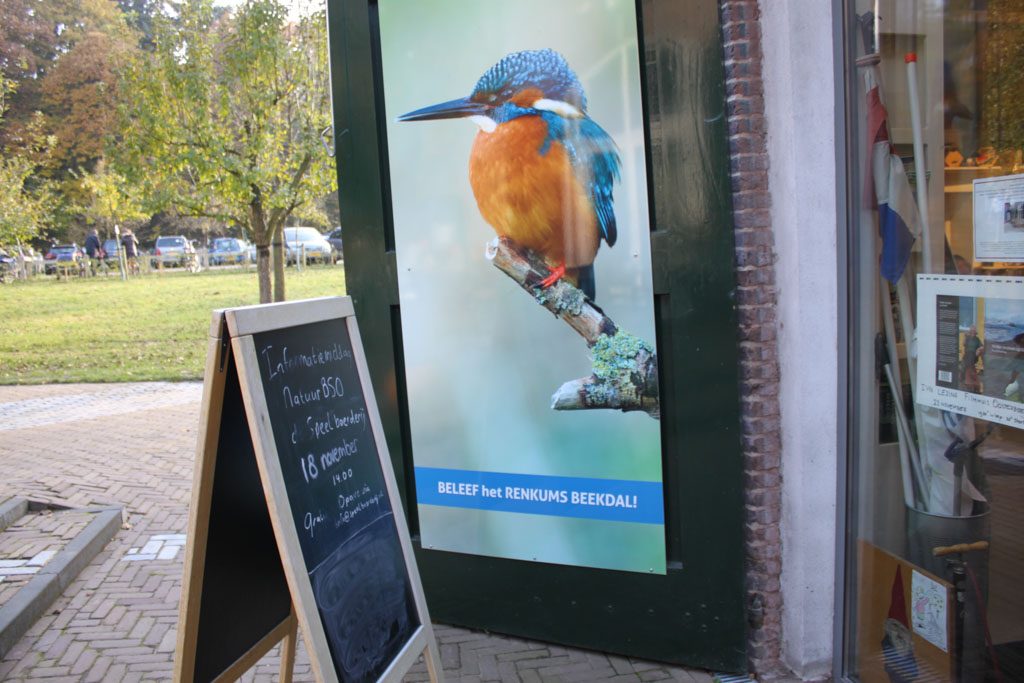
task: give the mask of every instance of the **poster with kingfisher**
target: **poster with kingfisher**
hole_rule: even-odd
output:
[[[410,423],[421,537],[424,548],[521,560],[647,573],[665,573],[664,505],[645,140],[635,2],[631,0],[583,0],[498,2],[378,0],[390,181]]]

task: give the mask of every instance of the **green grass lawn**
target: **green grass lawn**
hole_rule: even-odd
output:
[[[0,286],[0,384],[34,384],[60,382],[119,382],[149,380],[202,379],[212,309],[259,303],[255,271],[221,270],[200,273],[173,272],[136,277],[125,283],[114,277],[64,280],[41,280]],[[301,272],[287,269],[286,289],[288,300],[345,294],[344,268],[340,267],[311,267]]]

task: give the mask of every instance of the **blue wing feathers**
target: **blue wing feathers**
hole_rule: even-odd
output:
[[[594,206],[602,237],[610,247],[617,241],[617,230],[614,208],[613,187],[620,178],[620,161],[614,141],[600,126],[588,117],[580,119],[567,120],[551,112],[542,112],[541,116],[547,124],[548,133],[539,150],[540,155],[546,154],[554,140],[563,145],[580,179],[589,189]]]

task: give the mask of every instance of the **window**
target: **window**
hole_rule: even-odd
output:
[[[847,37],[849,200],[849,340],[848,506],[842,659],[842,674],[862,681],[963,680],[1024,680],[1024,423],[1024,146],[1024,0],[848,0]]]

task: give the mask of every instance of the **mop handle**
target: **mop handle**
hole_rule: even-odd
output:
[[[978,541],[973,543],[950,545],[952,546],[941,546],[933,548],[933,556],[940,557],[952,554],[967,553],[965,552],[987,550],[989,547],[989,541]]]

